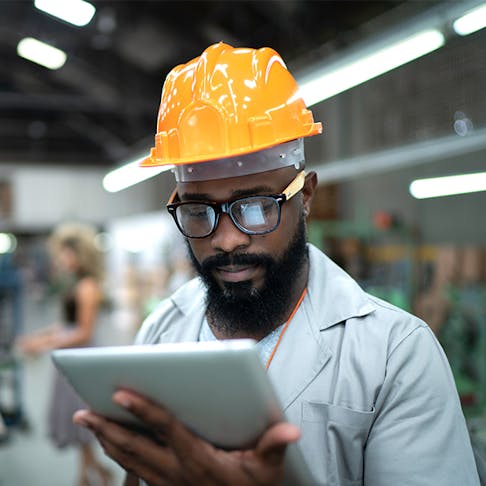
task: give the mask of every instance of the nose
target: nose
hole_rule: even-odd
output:
[[[228,214],[221,214],[217,228],[211,236],[211,244],[214,250],[223,252],[230,253],[236,250],[241,250],[249,246],[251,242],[251,236],[239,230],[235,225]]]

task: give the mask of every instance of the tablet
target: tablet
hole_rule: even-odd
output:
[[[139,426],[143,425],[135,417],[112,401],[112,395],[118,388],[126,388],[140,393],[165,406],[183,423],[195,433],[218,447],[229,449],[239,449],[251,446],[268,426],[284,418],[277,397],[260,360],[253,340],[242,339],[204,342],[60,349],[52,352],[52,358],[57,368],[64,374],[80,396],[94,412],[114,420]],[[288,484],[314,484],[297,447],[293,445],[287,450]]]

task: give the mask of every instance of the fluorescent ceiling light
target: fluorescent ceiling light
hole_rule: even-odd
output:
[[[18,55],[26,59],[43,66],[52,70],[58,69],[63,66],[67,58],[67,56],[65,52],[50,45],[33,38],[24,38],[17,44],[17,51]]]
[[[417,180],[413,181],[410,185],[409,190],[412,196],[418,199],[421,199],[437,197],[486,191],[486,172],[476,173],[448,176]]]
[[[34,5],[38,9],[72,24],[78,26],[83,26],[88,24],[94,16],[96,9],[92,4],[83,0],[35,0]]]
[[[308,107],[387,72],[437,49],[445,43],[444,37],[439,30],[432,29],[419,32],[397,42],[377,50],[354,61],[332,70],[327,69],[316,73],[310,80],[301,82],[299,92]]]
[[[454,21],[453,26],[454,31],[458,34],[464,36],[477,31],[485,27],[486,27],[486,4],[482,4],[482,5],[466,13],[466,14]]]
[[[162,173],[173,168],[173,166],[147,167],[140,167],[140,163],[147,157],[143,157],[110,172],[103,177],[103,186],[106,191],[111,192],[117,192]]]

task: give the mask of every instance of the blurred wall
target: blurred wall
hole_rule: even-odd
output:
[[[461,159],[457,158],[426,165],[363,178],[345,183],[340,186],[339,198],[342,217],[351,220],[366,219],[371,220],[374,213],[381,211],[387,211],[397,216],[409,227],[418,231],[417,237],[425,243],[449,243],[462,244],[469,243],[486,244],[486,225],[484,221],[484,211],[486,207],[486,192],[419,200],[412,197],[408,191],[408,186],[414,179],[459,173],[465,166],[474,171],[486,171],[486,159],[479,159],[473,154]]]
[[[102,179],[107,171],[97,168],[70,168],[51,166],[24,166],[18,167],[4,165],[0,167],[0,180],[10,181],[12,196],[12,209],[9,221],[3,223],[14,229],[42,230],[65,220],[79,220],[101,225],[114,218],[139,214],[161,208],[172,185],[171,174],[164,174],[117,193],[107,193],[102,186]]]

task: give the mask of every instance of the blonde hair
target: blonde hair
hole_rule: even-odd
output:
[[[89,225],[78,223],[65,223],[57,227],[49,239],[48,246],[52,257],[55,259],[58,253],[63,247],[67,247],[74,251],[78,259],[79,265],[78,273],[84,275],[88,275],[101,282],[104,273],[103,256],[96,243],[96,229]]]

